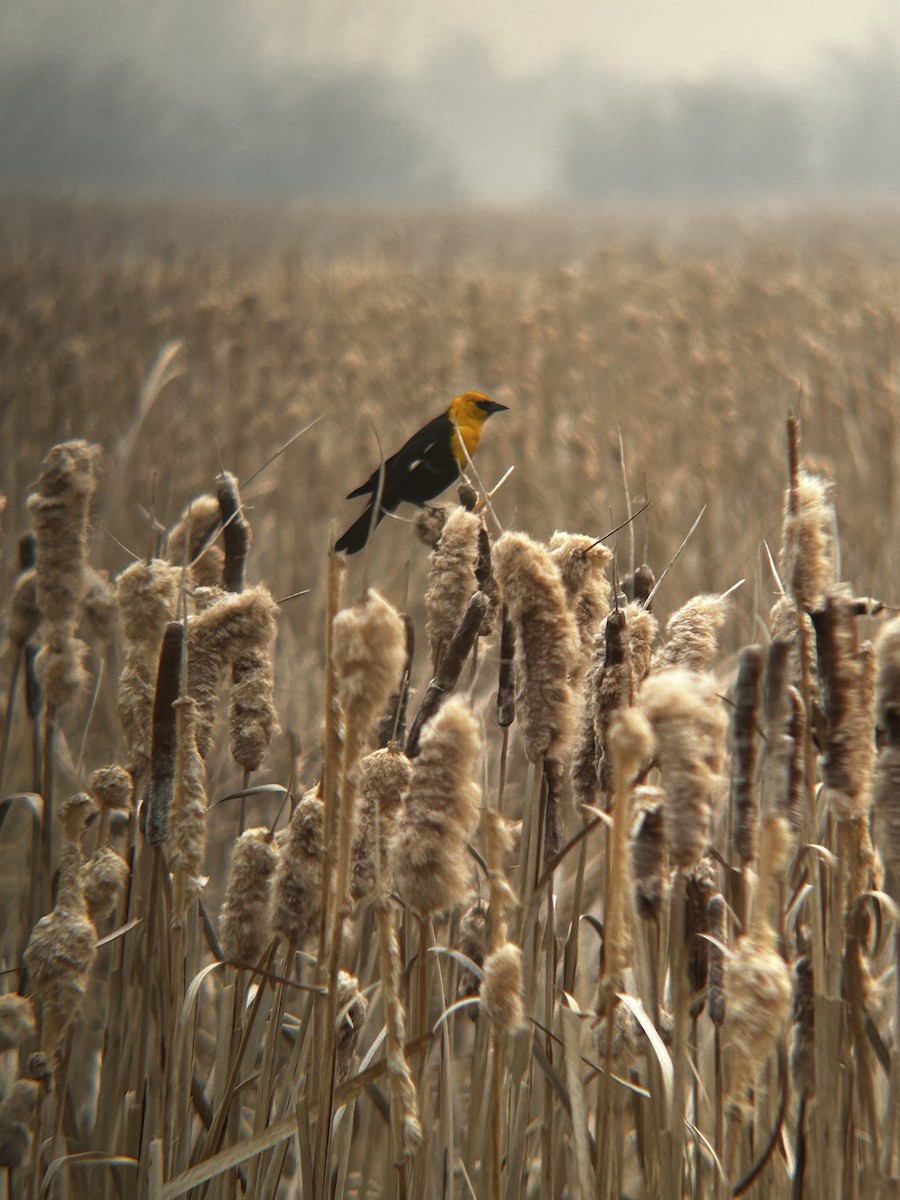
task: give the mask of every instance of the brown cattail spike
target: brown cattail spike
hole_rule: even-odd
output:
[[[274,878],[273,929],[293,946],[302,947],[318,933],[323,895],[324,831],[324,814],[322,802],[315,790],[310,790],[295,809],[288,826],[277,838],[279,857]]]
[[[734,847],[738,863],[746,866],[755,857],[758,838],[758,802],[756,792],[756,765],[758,750],[757,724],[764,656],[761,646],[749,646],[742,651],[735,688],[732,727],[733,761],[732,782],[734,821]]]
[[[658,758],[666,800],[666,830],[672,864],[687,870],[698,861],[706,847],[712,810],[721,793],[725,735],[727,720],[712,678],[681,668],[670,668],[648,677],[640,690],[640,707],[650,722],[658,743]]]
[[[494,568],[510,617],[516,628],[517,673],[519,686],[517,704],[527,758],[532,762],[546,755],[558,758],[563,757],[573,733],[577,710],[570,680],[578,662],[579,642],[575,620],[566,603],[565,592],[555,563],[546,549],[523,534],[506,532],[494,546]]]
[[[220,916],[220,938],[224,957],[238,963],[251,965],[259,960],[272,937],[270,918],[274,875],[279,861],[278,850],[269,829],[262,827],[247,829],[235,842],[229,880]]]
[[[223,585],[228,592],[241,592],[244,587],[244,572],[251,539],[249,523],[245,519],[240,499],[236,477],[225,471],[216,481],[216,494],[219,506],[224,547]]]
[[[420,753],[414,761],[404,817],[390,846],[389,854],[396,889],[408,905],[422,916],[450,908],[464,899],[470,875],[467,846],[477,824],[480,792],[477,782],[481,752],[479,728],[465,701],[452,696],[423,731]]]
[[[169,817],[174,793],[177,755],[177,714],[174,706],[180,694],[184,637],[184,626],[178,622],[171,622],[166,629],[161,649],[154,702],[150,764],[150,780],[147,797],[147,812],[145,826],[145,836],[150,845],[161,846],[167,841],[169,833]]]

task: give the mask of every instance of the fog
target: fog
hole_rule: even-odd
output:
[[[900,10],[894,0],[759,3],[752,8],[733,0],[639,0],[616,6],[571,0],[553,13],[529,0],[458,4],[426,21],[427,8],[387,0],[358,3],[273,0],[160,0],[151,6],[127,0],[6,0],[0,19],[0,184],[259,198],[315,197],[409,203],[653,200],[667,197],[714,200],[900,190],[900,44],[893,30]]]

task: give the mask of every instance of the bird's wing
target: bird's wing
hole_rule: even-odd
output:
[[[416,468],[426,471],[433,469],[427,454],[449,436],[448,428],[450,424],[448,416],[444,413],[430,421],[408,439],[401,448],[384,462],[385,489],[401,480]],[[375,469],[371,475],[364,483],[348,494],[347,499],[374,494],[378,484],[380,467]]]

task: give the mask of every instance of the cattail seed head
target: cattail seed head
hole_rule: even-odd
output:
[[[30,1156],[34,1130],[37,1126],[39,1106],[43,1098],[43,1088],[35,1079],[17,1079],[0,1104],[0,1166],[11,1170],[25,1164]]]
[[[726,1010],[723,1032],[728,1068],[727,1094],[732,1105],[739,1111],[745,1111],[749,1103],[747,1093],[783,1032],[791,1010],[792,992],[790,971],[775,947],[775,936],[770,926],[762,925],[751,933],[739,939],[735,950],[726,967],[725,986]]]
[[[412,770],[410,759],[396,748],[387,747],[365,756],[359,763],[359,781],[360,805],[353,850],[351,893],[354,902],[364,902],[375,898],[379,871],[382,875],[381,886],[383,893],[388,890],[388,846],[402,813],[403,797],[409,786]]]
[[[713,804],[720,796],[723,781],[721,776],[727,720],[712,678],[676,666],[649,676],[642,686],[639,698],[640,707],[652,726],[658,745],[658,758],[666,800],[665,809],[667,841],[673,865],[686,869],[698,861],[706,846]]]
[[[381,716],[391,696],[397,691],[406,664],[406,633],[402,616],[378,593],[370,588],[363,602],[342,610],[335,616],[333,628],[333,657],[338,696],[348,727],[354,728],[361,742],[365,741],[373,725]]]
[[[275,634],[278,606],[265,586],[257,586],[238,593],[220,593],[210,605],[191,620],[188,632],[188,694],[198,703],[197,743],[200,754],[205,760],[212,746],[213,730],[223,674],[227,666],[255,652],[267,652]],[[261,718],[265,730],[273,731],[274,712],[264,699],[259,712],[267,714]],[[256,731],[250,739],[256,751],[259,747]],[[248,702],[246,691],[242,700]]]
[[[235,843],[227,889],[220,916],[220,938],[224,956],[234,962],[251,965],[258,960],[271,939],[272,931],[270,922],[274,875],[279,861],[278,849],[270,831],[263,826],[246,830]]]
[[[793,1037],[791,1049],[791,1073],[795,1089],[799,1095],[812,1096],[815,1092],[815,1030],[813,965],[810,956],[804,955],[796,961],[794,969],[793,1000]]]
[[[188,895],[199,888],[201,871],[206,848],[207,816],[206,767],[197,744],[198,712],[196,702],[189,697],[180,697],[176,702],[178,739],[174,785],[169,819],[168,862],[173,875],[183,877]]]
[[[720,595],[697,595],[672,614],[666,626],[667,643],[653,657],[652,669],[657,670],[672,666],[680,666],[697,671],[707,670],[711,665],[718,651],[718,634],[726,618],[728,610],[728,599]]]
[[[34,567],[20,574],[17,579],[10,604],[10,608],[6,626],[6,638],[13,648],[18,649],[34,635],[38,628],[41,618],[41,613],[37,601],[37,572]]]
[[[608,548],[587,535],[572,534],[556,531],[550,539],[548,549],[559,573],[569,607],[575,618],[581,651],[580,658],[582,670],[589,660],[600,624],[609,611],[611,599],[611,587],[605,573],[614,556]]]
[[[230,698],[230,743],[233,758],[248,772],[258,769],[274,735],[279,732],[280,726],[274,700],[274,685],[272,657],[269,649],[252,649],[235,658],[232,669],[232,686]]]
[[[44,460],[36,490],[28,499],[28,509],[31,516],[37,545],[37,601],[44,618],[51,626],[74,625],[85,590],[85,575],[90,506],[95,488],[100,448],[85,441],[79,440],[59,444],[52,448]]]
[[[98,808],[108,810],[116,809],[130,811],[134,797],[134,780],[129,772],[117,764],[96,769],[91,777],[90,794]]]
[[[834,539],[835,517],[828,483],[819,477],[800,470],[796,483],[796,491],[789,489],[786,495],[781,548],[779,559],[780,575],[800,610],[812,611],[820,608],[825,594],[835,581]]]
[[[324,807],[314,788],[305,794],[295,810],[287,827],[277,838],[279,857],[274,877],[273,929],[292,945],[303,947],[318,931],[321,914],[324,854]]]
[[[181,572],[163,561],[155,559],[134,563],[117,577],[116,585],[122,629],[126,640],[125,657],[119,683],[118,711],[127,749],[126,764],[132,775],[145,775],[150,763],[153,709],[162,640],[167,626],[176,616]]]
[[[458,949],[478,967],[482,968],[488,949],[489,942],[488,919],[488,908],[484,901],[476,899],[465,911],[460,921]],[[467,967],[461,966],[458,979],[457,994],[458,999],[475,996],[480,993],[481,983],[477,976]],[[473,1012],[473,1019],[478,1014]]]
[[[337,1000],[336,1004],[337,1012],[336,1077],[338,1082],[342,1082],[349,1077],[359,1041],[369,1008],[368,998],[360,991],[358,978],[342,970],[338,973]]]
[[[533,762],[546,755],[561,759],[574,730],[577,710],[570,680],[577,667],[579,652],[578,629],[566,602],[565,592],[555,563],[546,549],[523,534],[507,532],[496,543],[493,554],[494,570],[510,617],[516,629],[516,657],[519,688],[517,702],[527,757]]]
[[[87,565],[84,573],[85,589],[81,605],[82,627],[96,641],[103,643],[110,643],[116,635],[118,624],[118,610],[115,586],[110,581],[106,572],[98,571]]]
[[[117,853],[107,846],[102,846],[95,851],[81,869],[81,882],[89,915],[95,926],[114,913],[128,877],[129,871],[128,865]]]
[[[522,952],[519,946],[508,942],[487,956],[484,962],[484,978],[481,990],[481,1000],[484,1011],[497,1034],[514,1033],[524,1026],[523,976]]]
[[[403,817],[389,846],[389,856],[395,887],[408,905],[422,916],[452,907],[465,897],[470,873],[467,860],[467,844],[477,825],[480,790],[476,782],[481,756],[480,729],[466,703],[458,697],[451,697],[423,730],[420,752],[414,763]]]
[[[225,553],[213,540],[221,523],[221,510],[217,497],[205,493],[194,498],[185,509],[175,526],[169,531],[166,549],[169,562],[178,567],[190,567],[192,587],[222,587]]]
[[[0,995],[0,1054],[14,1048],[33,1036],[36,1030],[36,1018],[31,999],[14,993]]]
[[[481,518],[460,506],[449,511],[439,542],[430,556],[429,573],[429,587],[425,597],[427,615],[426,628],[434,664],[438,663],[443,649],[452,637],[462,617],[469,599],[478,587],[476,572],[479,554],[479,532],[482,526]]]
[[[635,789],[635,803],[643,809],[638,825],[631,842],[631,862],[634,881],[635,907],[638,916],[644,920],[659,920],[668,891],[668,873],[665,834],[664,801],[665,794],[660,788],[645,786]]]

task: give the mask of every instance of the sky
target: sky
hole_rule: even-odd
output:
[[[485,39],[498,66],[512,73],[528,73],[568,56],[579,56],[641,79],[697,79],[725,73],[760,74],[783,80],[798,79],[815,67],[832,49],[863,52],[886,35],[895,38],[900,30],[900,0],[557,0],[454,0],[447,5],[419,0],[384,0],[364,7],[346,0],[263,0],[271,18],[273,50],[289,55],[292,42],[301,53],[304,40],[294,36],[301,26],[319,21],[323,30],[339,28],[342,35],[331,43],[357,56],[381,61],[402,72],[413,69],[449,38],[464,33]]]

